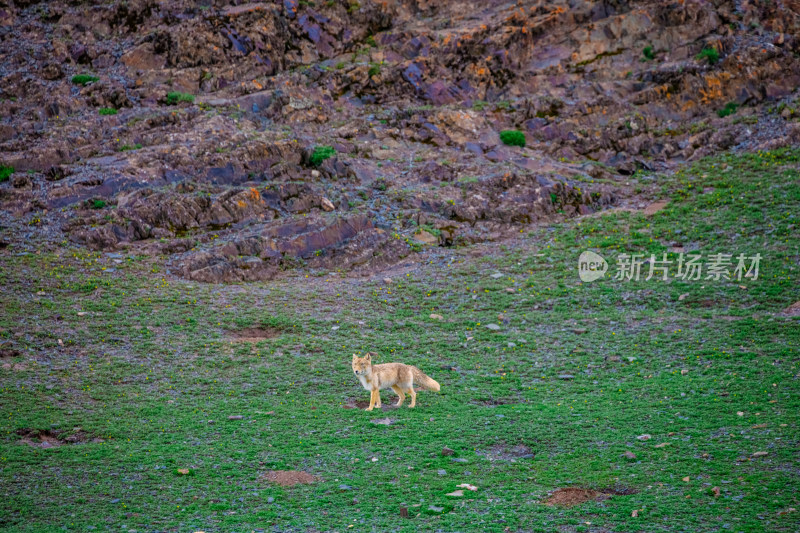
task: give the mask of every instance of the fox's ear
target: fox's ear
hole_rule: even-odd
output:
[[[353,354],[353,359],[354,361],[358,359],[357,355],[355,354]]]
[[[367,352],[365,356],[365,359],[371,361],[371,356],[372,356],[374,352]]]

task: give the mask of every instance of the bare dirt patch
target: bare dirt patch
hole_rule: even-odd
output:
[[[346,402],[341,408],[348,409],[365,409],[369,407],[370,402],[367,400],[358,400],[350,398]],[[382,402],[381,407],[378,409],[383,410],[395,409],[397,408],[394,404],[396,401],[396,397],[388,402]],[[407,397],[406,402],[409,401]],[[404,406],[408,405],[406,403]]]
[[[645,215],[649,216],[654,214],[660,211],[670,203],[666,200],[659,200],[645,207],[643,211]]]
[[[523,444],[513,446],[509,446],[504,444],[497,444],[486,450],[478,450],[476,453],[485,457],[491,461],[514,461],[520,459],[531,459],[535,457],[533,450],[527,446]]]
[[[487,407],[494,407],[502,405],[513,405],[522,403],[516,399],[512,398],[495,398],[493,399],[474,399],[470,401],[471,404],[476,405]]]
[[[94,438],[88,433],[79,428],[69,431],[47,430],[41,430],[26,428],[22,428],[16,432],[22,437],[16,443],[38,448],[51,448],[65,445],[80,444],[88,442],[104,442],[102,438]]]
[[[598,492],[590,489],[576,488],[560,488],[555,491],[543,502],[545,505],[569,507],[585,503],[591,501],[601,501],[610,498],[610,494]]]
[[[558,488],[550,494],[547,499],[542,502],[546,505],[555,506],[570,507],[592,501],[603,501],[608,499],[615,495],[627,495],[634,494],[638,491],[629,488],[596,490],[577,487]]]
[[[281,335],[283,333],[280,329],[272,327],[252,327],[241,330],[231,331],[228,333],[233,340],[239,342],[259,342],[268,339],[275,338]]]
[[[18,350],[11,348],[2,347],[4,348],[0,348],[0,359],[8,359],[20,356],[22,354]]]
[[[798,301],[788,307],[781,312],[779,316],[792,317],[796,317],[800,316],[800,301]]]
[[[274,470],[264,473],[259,479],[282,486],[293,486],[299,484],[309,484],[319,481],[319,478],[303,471],[285,470]]]

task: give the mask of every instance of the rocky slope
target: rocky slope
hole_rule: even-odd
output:
[[[449,246],[502,238],[531,223],[555,221],[638,200],[626,182],[633,172],[665,169],[724,149],[773,149],[800,141],[797,102],[800,79],[800,3],[795,0],[745,1],[451,1],[286,0],[271,2],[130,0],[126,2],[0,1],[0,163],[10,177],[0,184],[0,239],[17,247],[68,239],[99,251],[126,248],[163,255],[172,273],[208,282],[266,279],[287,268],[340,269],[357,274],[383,268],[429,245]],[[504,146],[497,133],[508,128],[525,132],[526,147]],[[334,147],[334,155],[320,162],[312,155],[316,146]]]

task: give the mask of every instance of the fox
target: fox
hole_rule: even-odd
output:
[[[416,393],[414,389],[415,384],[417,388],[439,392],[440,384],[425,374],[416,367],[400,363],[372,364],[372,358],[379,354],[372,352],[367,352],[363,358],[353,354],[352,365],[353,372],[366,390],[370,391],[370,404],[366,411],[371,411],[376,407],[381,408],[380,390],[391,387],[398,396],[398,400],[395,406],[400,407],[404,402],[406,392],[411,396],[411,402],[408,408],[414,408],[416,404]]]

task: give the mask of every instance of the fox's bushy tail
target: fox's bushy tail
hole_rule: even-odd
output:
[[[413,379],[414,383],[418,388],[422,388],[427,390],[436,391],[440,391],[440,384],[425,374],[419,369],[413,366]]]

